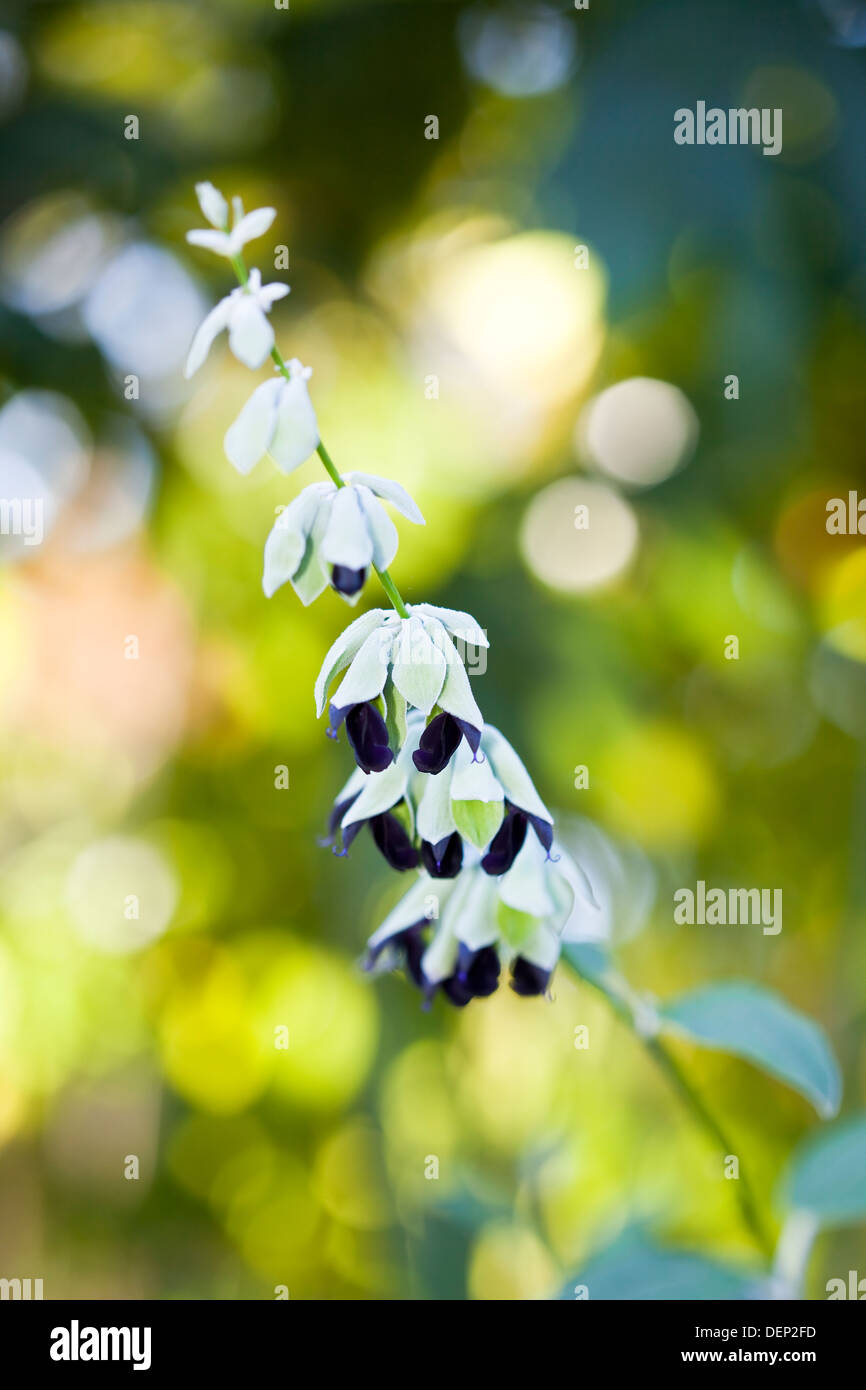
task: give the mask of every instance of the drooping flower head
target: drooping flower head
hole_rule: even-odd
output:
[[[453,642],[455,635],[473,646],[488,647],[487,638],[478,624],[468,614],[425,604],[407,606],[408,618],[380,609],[367,612],[346,628],[328,652],[316,682],[315,697],[320,718],[328,702],[328,691],[339,672],[346,671],[330,702],[330,734],[334,738],[344,722],[358,764],[365,772],[380,772],[390,765],[405,742],[407,709],[415,709],[429,718],[412,756],[417,770],[435,774],[444,770],[463,737],[476,755],[484,721],[470,688],[469,677]]]
[[[413,523],[423,525],[424,519],[413,499],[398,483],[358,472],[344,475],[342,488],[326,481],[306,487],[279,516],[265,545],[263,588],[269,598],[288,580],[306,606],[330,584],[352,605],[358,600],[371,564],[383,571],[391,564],[398,548],[397,530],[379,499],[385,499]]]
[[[462,1008],[473,998],[491,995],[497,989],[502,966],[510,966],[510,987],[521,995],[544,995],[559,956],[563,930],[568,922],[571,935],[592,935],[591,920],[598,910],[590,886],[579,868],[559,846],[550,858],[535,837],[527,838],[508,871],[496,879],[484,871],[475,850],[457,878],[442,880],[422,873],[368,942],[366,964],[368,969],[404,968],[409,979],[423,992],[428,1002],[440,990],[452,1004]]]
[[[288,378],[281,374],[257,387],[225,435],[224,447],[228,459],[240,473],[247,475],[265,454],[269,454],[280,471],[288,475],[302,465],[315,451],[319,443],[319,433],[316,415],[310,398],[307,384],[312,374],[312,369],[304,366],[297,358],[287,363]]]
[[[185,375],[188,379],[202,366],[215,339],[224,329],[228,329],[230,350],[243,364],[253,369],[260,367],[274,347],[274,332],[267,315],[275,302],[289,293],[289,286],[278,282],[263,286],[258,269],[251,269],[247,284],[232,291],[217,304],[206,317],[195,334],[185,368]]]

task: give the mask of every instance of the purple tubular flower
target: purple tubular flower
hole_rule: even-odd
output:
[[[389,865],[400,872],[416,868],[419,860],[418,852],[413,846],[406,830],[398,818],[390,812],[384,812],[370,818],[368,823],[375,843]]]
[[[454,974],[441,982],[441,988],[451,1003],[458,1007],[464,1007],[475,997],[487,997],[497,990],[500,971],[499,957],[493,945],[474,951],[461,944],[458,959],[458,967]]]
[[[347,735],[358,766],[366,773],[382,771],[393,762],[393,754],[389,746],[387,727],[379,710],[367,701],[340,710],[331,704],[329,736],[336,738],[340,725],[345,721]]]
[[[333,847],[333,853],[341,857],[345,856],[351,842],[360,826],[351,825],[347,831],[340,833],[340,825],[344,816],[357,799],[360,791],[335,803],[331,811],[328,821],[328,834],[317,841],[321,847]],[[342,844],[342,848],[338,848],[338,839]]]
[[[482,869],[490,875],[499,876],[510,869],[525,840],[528,825],[532,826],[542,847],[549,857],[553,841],[553,828],[550,822],[506,802],[506,813],[500,826],[481,862]]]
[[[433,775],[440,773],[447,765],[459,745],[461,737],[465,737],[475,756],[480,743],[481,731],[466,721],[457,719],[447,712],[440,712],[429,723],[420,737],[418,749],[413,752],[413,761],[418,771]]]
[[[460,742],[461,732],[456,720],[450,714],[440,713],[431,720],[420,737],[418,749],[413,752],[413,762],[419,772],[436,775],[444,769]]]
[[[527,815],[508,804],[505,816],[499,829],[491,842],[488,850],[481,861],[481,868],[489,875],[498,876],[510,869],[525,840],[527,828]]]
[[[331,811],[328,822],[328,835],[320,842],[325,846],[333,844],[336,838],[340,823],[346,813],[358,798],[359,792],[335,803]]]
[[[519,996],[532,996],[543,995],[546,991],[550,978],[551,972],[517,955],[512,965],[512,977],[510,981],[510,986]]]
[[[353,596],[363,588],[367,575],[367,568],[353,569],[343,565],[336,564],[331,567],[331,582],[336,591],[348,597]]]
[[[432,878],[455,878],[459,874],[463,861],[463,844],[460,834],[456,831],[434,845],[424,840],[421,849],[421,857],[424,867]]]
[[[427,944],[426,934],[430,926],[429,920],[424,918],[399,932],[369,951],[363,967],[368,970],[373,969],[385,946],[395,952],[408,977],[425,995],[425,1007],[429,1007],[436,993],[441,990],[450,1003],[460,1008],[464,1007],[474,998],[489,996],[497,990],[500,973],[500,962],[495,946],[486,946],[476,951],[464,945],[460,946],[456,968],[451,976],[439,981],[430,981],[424,974],[421,964]]]
[[[522,812],[533,828],[541,845],[550,859],[553,840],[553,826],[551,822],[528,812]]]
[[[374,967],[379,956],[386,946],[395,948],[402,957],[402,962],[409,978],[419,989],[427,989],[428,985],[421,969],[421,961],[426,945],[423,933],[430,923],[425,917],[418,921],[369,952],[363,966],[369,971]]]

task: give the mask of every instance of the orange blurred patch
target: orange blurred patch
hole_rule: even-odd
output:
[[[10,591],[18,658],[0,695],[0,711],[12,736],[38,734],[44,743],[118,753],[128,759],[139,776],[152,772],[168,755],[183,734],[193,657],[193,626],[182,597],[140,551],[110,552],[69,563],[49,559],[15,574]]]

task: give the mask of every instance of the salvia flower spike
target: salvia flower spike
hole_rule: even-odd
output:
[[[184,374],[190,378],[204,363],[216,338],[225,329],[232,354],[254,371],[271,358],[278,374],[258,384],[225,435],[226,457],[241,474],[248,474],[267,454],[281,473],[290,475],[317,453],[328,476],[306,486],[281,510],[264,546],[263,589],[269,598],[289,583],[305,606],[329,588],[354,605],[374,571],[391,606],[365,611],[341,632],[326,655],[313,690],[318,717],[328,711],[331,738],[344,728],[357,765],[334,803],[326,843],[343,856],[364,826],[390,868],[414,876],[408,891],[367,944],[367,968],[401,967],[429,1003],[438,992],[458,1007],[494,993],[505,970],[519,996],[545,994],[564,939],[591,939],[599,910],[583,871],[554,841],[554,823],[519,755],[501,732],[484,721],[458,647],[488,648],[487,634],[469,613],[425,603],[406,604],[389,572],[398,548],[398,533],[386,505],[414,524],[425,524],[418,506],[399,483],[359,471],[340,475],[322,441],[308,386],[313,369],[280,354],[269,315],[275,303],[290,292],[285,283],[263,285],[259,271],[244,264],[244,247],[267,232],[277,214],[269,206],[245,213],[238,197],[229,202],[209,181],[196,184],[198,202],[209,227],[189,232],[186,240],[229,261],[240,283],[209,312],[193,338]]]

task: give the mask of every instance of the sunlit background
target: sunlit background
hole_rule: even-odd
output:
[[[279,211],[273,232],[249,252],[293,290],[272,316],[283,353],[309,363],[322,434],[337,465],[396,477],[417,497],[429,525],[403,529],[394,574],[406,597],[469,609],[490,633],[489,671],[473,685],[487,717],[516,741],[569,842],[612,888],[611,931],[632,986],[660,998],[702,982],[742,975],[771,985],[824,1026],[844,1066],[847,1110],[863,1105],[866,1074],[866,540],[826,533],[825,503],[865,484],[866,274],[866,5],[854,0],[568,4],[294,0],[286,11],[260,0],[12,4],[0,57],[0,496],[40,499],[45,538],[0,537],[0,1275],[44,1278],[45,1298],[345,1298],[547,1298],[627,1228],[752,1269],[757,1256],[717,1157],[637,1042],[588,988],[560,968],[550,1003],[500,992],[458,1014],[439,1000],[428,1014],[399,976],[370,982],[356,962],[396,889],[367,836],[341,861],[316,845],[350,757],[315,721],[311,682],[347,611],[334,593],[304,611],[289,589],[263,599],[260,553],[276,509],[316,476],[316,460],[287,481],[266,464],[241,479],[224,459],[221,438],[252,386],[222,344],[192,384],[181,373],[200,316],[230,286],[228,266],[184,245],[199,178]],[[737,1137],[771,1227],[778,1176],[815,1117],[801,1098],[735,1060],[681,1048],[682,1062]],[[699,100],[784,108],[784,151],[675,146],[673,110]],[[674,926],[672,891],[696,881],[783,889],[784,931]],[[821,1239],[809,1291],[865,1260],[862,1227]],[[274,243],[287,248],[289,270],[273,272]]]

